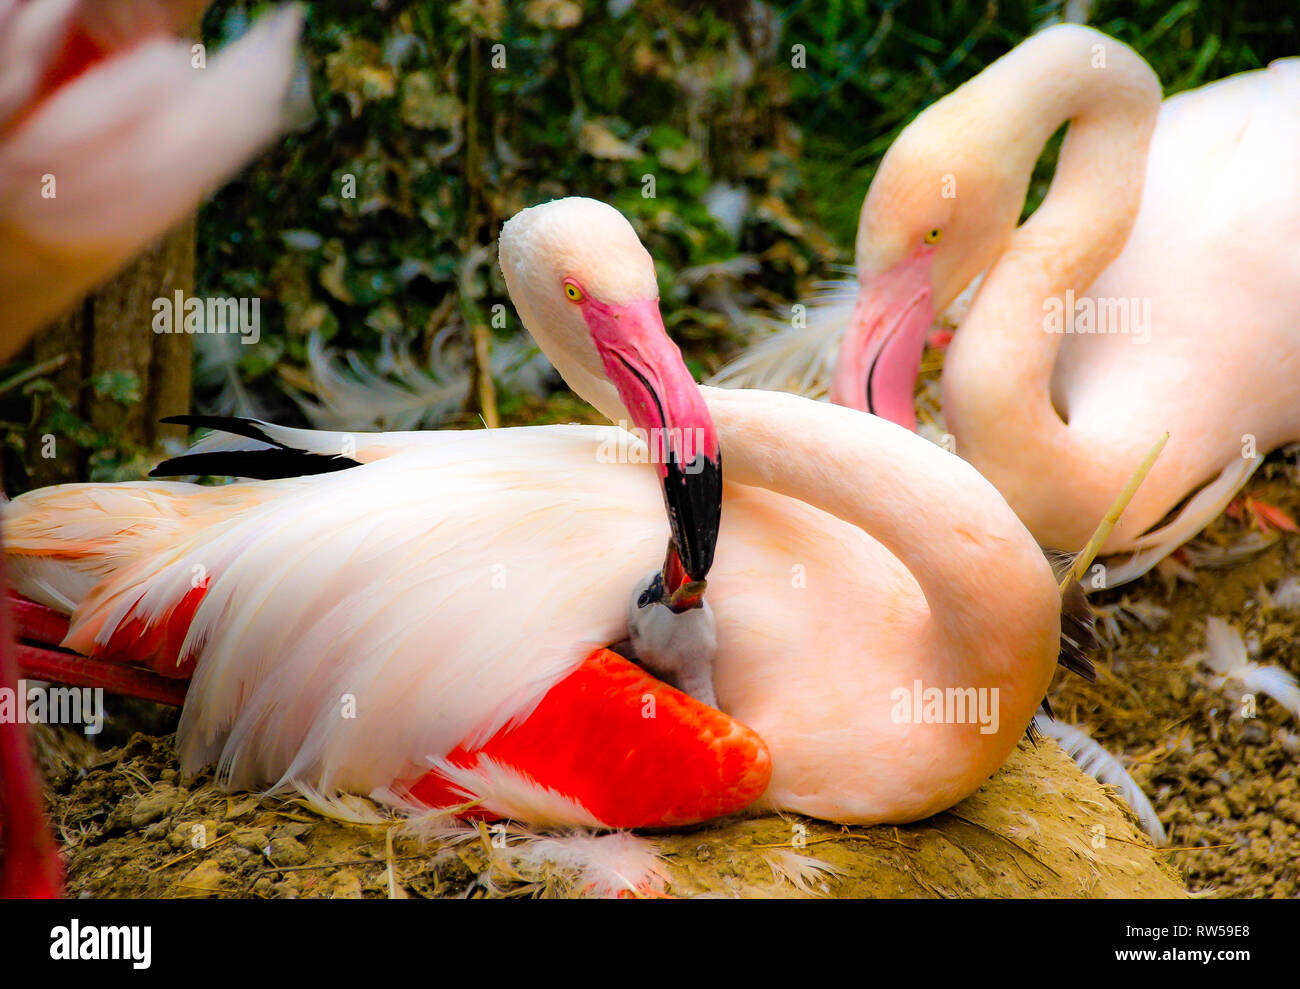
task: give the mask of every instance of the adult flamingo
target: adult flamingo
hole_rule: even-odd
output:
[[[204,192],[223,181],[283,129],[301,14],[289,7],[265,17],[203,67],[195,66],[190,44],[171,36],[207,4],[193,0],[138,0],[113,4],[68,0],[0,0],[0,260],[0,360],[10,357],[26,338],[193,210]]]
[[[266,18],[198,73],[189,44],[170,37],[206,5],[195,0],[94,3],[71,0],[0,0],[0,359],[11,357],[33,332],[193,209],[204,192],[229,174],[281,129],[300,16],[292,8]],[[0,718],[0,812],[6,856],[0,864],[0,896],[55,896],[61,885],[61,866],[43,819],[38,782],[21,723]],[[18,676],[8,612],[0,601],[0,691],[13,698]]]
[[[39,489],[14,501],[5,523],[10,565],[22,593],[73,615],[65,645],[107,659],[126,657],[172,675],[193,671],[178,741],[186,769],[217,761],[222,778],[237,786],[277,785],[318,794],[357,789],[437,807],[476,799],[482,811],[541,823],[643,825],[701,819],[751,802],[845,822],[911,821],[952,805],[988,779],[1024,732],[1054,672],[1060,633],[1059,596],[1048,562],[1002,498],[971,466],[891,423],[853,411],[782,394],[702,389],[729,466],[723,527],[708,585],[718,637],[713,681],[724,716],[653,680],[602,648],[627,634],[626,593],[662,553],[662,511],[654,469],[608,456],[628,444],[619,428],[578,426],[350,435],[241,423],[234,428],[261,436],[261,451],[204,449],[203,470],[253,470],[253,462],[347,458],[358,465],[319,474],[209,488],[160,481]],[[501,264],[521,318],[572,386],[611,419],[638,418],[619,387],[619,352],[641,370],[622,383],[681,381],[681,366],[636,359],[627,342],[638,334],[647,354],[671,351],[658,318],[654,267],[628,223],[607,205],[570,199],[527,210],[505,225]]]
[[[830,386],[831,400],[915,426],[913,392],[926,332],[934,318],[983,272],[984,277],[946,357],[942,378],[944,412],[958,452],[992,481],[1043,545],[1070,552],[1083,546],[1095,520],[1153,435],[1169,431],[1169,446],[1102,552],[1135,554],[1107,574],[1109,587],[1138,576],[1213,520],[1272,448],[1300,439],[1300,59],[1287,59],[1160,102],[1159,81],[1133,50],[1092,29],[1064,24],[1040,32],[917,116],[886,152],[863,204],[857,243],[858,284]],[[1035,160],[1052,132],[1070,121],[1048,197],[1028,221],[1016,228]],[[789,377],[803,346],[787,333],[744,362],[741,382]],[[801,338],[811,351],[829,345],[843,321]],[[1175,518],[1160,523],[1191,494]]]

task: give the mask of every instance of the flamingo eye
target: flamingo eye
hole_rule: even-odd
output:
[[[586,297],[584,293],[575,283],[566,281],[564,284],[564,289],[566,297],[569,301],[576,303],[580,303],[584,301]]]
[[[941,240],[942,234],[942,229],[936,228],[929,231],[924,235],[923,239],[926,244],[931,245],[937,244]]]

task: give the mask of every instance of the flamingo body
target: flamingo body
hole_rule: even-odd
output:
[[[968,411],[983,400],[992,368],[975,352],[987,338],[981,333],[955,336],[944,371],[945,410],[960,449],[1000,488],[1043,544],[1072,550],[1084,545],[1097,518],[1154,436],[1169,430],[1171,441],[1107,549],[1111,552],[1153,547],[1157,541],[1141,538],[1193,490],[1236,464],[1240,483],[1256,457],[1300,438],[1300,103],[1300,60],[1290,59],[1175,96],[1162,105],[1150,146],[1140,210],[1120,253],[1077,298],[1080,306],[1124,299],[1134,313],[1149,311],[1149,342],[1133,333],[1064,334],[1051,377],[1052,404],[1068,422],[1068,453],[1039,443],[1027,459],[1018,429],[994,427],[986,415]],[[1186,539],[1209,520],[1202,512],[1195,527],[1181,530]],[[1211,518],[1234,492],[1225,490]]]
[[[933,317],[978,283],[944,362],[943,413],[957,451],[995,484],[1043,546],[1077,552],[1155,439],[1169,431],[1169,443],[1102,550],[1135,555],[1110,570],[1108,586],[1135,578],[1217,516],[1267,451],[1300,438],[1300,59],[1289,59],[1160,101],[1159,82],[1139,55],[1110,37],[1073,24],[1042,30],[915,118],[891,145],[864,200],[857,244],[856,296],[812,315],[808,330],[785,329],[720,375],[730,383],[811,381],[842,333],[830,398],[915,427],[913,392],[926,332]],[[1050,192],[1034,215],[1017,227],[1033,166],[1050,134],[1069,122]],[[1106,323],[1092,317],[1091,332],[1061,333],[1050,322],[1050,305],[1062,306],[1082,327],[1085,311],[1111,313]]]
[[[501,267],[525,323],[569,381],[612,420],[668,429],[645,446],[617,427],[559,426],[425,433],[350,434],[296,430],[240,419],[223,423],[230,436],[202,441],[192,463],[212,472],[264,471],[266,479],[213,487],[162,481],[61,486],[27,493],[7,507],[3,532],[17,590],[72,617],[63,646],[182,678],[192,672],[177,740],[186,771],[212,764],[231,787],[295,790],[313,798],[357,790],[397,801],[476,801],[476,812],[548,824],[653,825],[698,820],[757,802],[843,822],[911,821],[953,805],[995,772],[1024,732],[1054,672],[1061,632],[1059,595],[1049,564],[1001,496],[970,466],[904,429],[861,412],[774,393],[698,389],[661,326],[653,264],[625,219],[604,204],[566,199],[522,212],[501,233]],[[706,581],[716,636],[714,710],[602,652],[628,636],[628,594],[663,557],[665,504],[673,539],[664,574],[695,596]],[[283,477],[282,465],[324,472]],[[157,470],[184,473],[186,457]]]
[[[1160,106],[1143,96],[1151,72],[1134,52],[1085,28],[1058,28],[1029,40],[1001,61],[983,88],[1017,82],[1030,123],[1011,139],[1030,149],[1063,111],[1072,114],[1077,136],[1066,141],[1052,190],[1037,214],[1001,244],[995,227],[983,248],[963,237],[938,249],[991,258],[988,272],[950,349],[943,376],[944,409],[959,451],[992,480],[1044,545],[1076,551],[1154,438],[1167,430],[1171,441],[1103,550],[1137,554],[1110,574],[1111,586],[1142,573],[1213,519],[1268,451],[1300,437],[1300,179],[1300,60],[1289,59],[1173,97]],[[1099,333],[1046,333],[1043,299],[1061,297],[1068,287],[1077,312],[1126,309]],[[970,100],[953,93],[952,114],[974,118],[989,112],[977,76]],[[1112,58],[1105,73],[1086,69],[1086,53],[1101,38]],[[1029,82],[1050,72],[1072,96],[1054,103],[1052,89],[1035,89]],[[936,286],[936,297],[951,298],[953,286]]]
[[[12,504],[4,528],[17,588],[43,603],[75,607],[66,646],[90,652],[143,612],[175,617],[199,566],[208,582],[177,655],[198,655],[178,741],[187,771],[215,761],[231,785],[402,792],[460,803],[473,793],[492,814],[558,823],[631,822],[645,791],[598,774],[606,803],[563,789],[579,752],[598,749],[605,722],[551,717],[552,693],[627,631],[626,589],[656,564],[662,550],[662,506],[652,465],[602,463],[599,451],[630,442],[613,427],[558,426],[466,432],[353,435],[361,467],[315,476],[209,487],[163,482],[63,486],[29,493]],[[787,396],[705,390],[737,481],[725,487],[722,533],[708,586],[718,631],[714,678],[719,708],[764,740],[773,762],[762,804],[846,822],[910,821],[958,801],[998,767],[1024,730],[1053,673],[1059,626],[1051,569],[1000,497],[963,462],[876,418]],[[980,643],[945,641],[917,578],[891,549],[846,518],[860,497],[907,512],[918,478],[933,478],[920,499],[961,503],[949,552],[973,588],[995,579],[1017,595],[1017,609],[1002,616],[990,589],[961,616],[935,602]],[[999,690],[1000,725],[989,735],[970,724],[898,723],[892,694],[917,682]],[[648,724],[631,694],[609,710],[628,727],[624,747],[653,749],[672,737],[691,736],[703,750],[715,746],[703,704],[681,720],[660,708]],[[748,788],[764,776],[758,745],[737,727],[728,736],[753,762],[738,776],[732,755],[712,764],[739,807],[761,794]],[[827,433],[819,458],[790,469],[804,487],[783,493],[772,472],[796,441],[779,439],[788,427],[799,437]],[[502,751],[532,753],[529,773],[542,787],[520,793],[517,778],[490,772]],[[807,502],[847,469],[847,491],[821,507]],[[572,731],[577,746],[550,757],[556,747],[519,740]],[[875,495],[865,466],[878,458],[897,462],[878,486]],[[320,449],[337,449],[342,435],[319,433]],[[356,718],[339,717],[347,696],[356,700]],[[669,807],[655,821],[682,819]],[[650,752],[655,779],[666,769]],[[913,492],[892,490],[906,476]]]

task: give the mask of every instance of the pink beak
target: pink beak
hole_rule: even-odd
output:
[[[610,305],[588,297],[581,306],[605,369],[636,427],[646,431],[652,459],[660,471],[672,536],[685,573],[691,582],[703,581],[713,560],[721,509],[721,459],[718,441],[708,408],[676,345],[668,338],[656,298],[620,305]]]
[[[841,344],[830,392],[832,402],[881,416],[914,431],[916,425],[914,394],[926,334],[934,319],[930,270],[935,247],[925,245],[879,276],[863,276],[859,296],[848,331]]]

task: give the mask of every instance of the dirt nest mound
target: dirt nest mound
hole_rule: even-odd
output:
[[[50,783],[51,810],[64,848],[70,897],[386,897],[549,896],[582,894],[583,886],[559,866],[517,859],[512,842],[497,848],[487,828],[454,845],[412,836],[399,823],[359,825],[326,818],[295,802],[222,792],[207,773],[186,781],[180,777],[170,737],[138,735],[88,766],[64,765]],[[663,856],[666,894],[679,896],[1072,897],[1174,897],[1186,895],[1178,877],[1135,826],[1124,804],[1078,770],[1053,742],[1044,740],[1036,748],[1023,741],[1003,769],[978,792],[950,811],[905,827],[845,828],[795,816],[770,815],[729,820],[685,832],[647,836]]]

